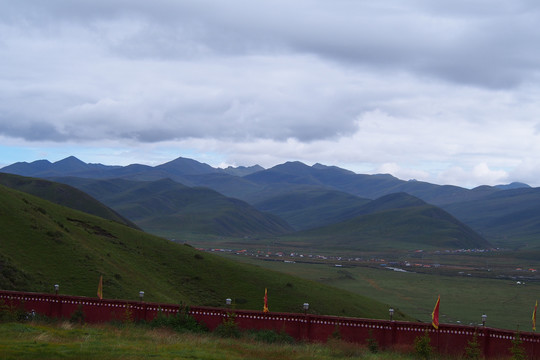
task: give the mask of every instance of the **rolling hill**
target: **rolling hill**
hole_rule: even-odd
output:
[[[75,188],[65,184],[39,179],[26,177],[3,173],[0,173],[0,184],[17,190],[25,192],[64,206],[118,222],[134,228],[139,228],[134,223],[103,204],[94,198]]]
[[[520,248],[534,247],[540,250],[540,243],[538,235],[540,231],[540,188],[513,188],[508,190],[498,192],[482,198],[470,201],[446,205],[444,209],[463,221],[475,230],[490,239],[501,247],[506,247],[515,249]]]
[[[222,305],[225,298],[232,297],[240,308],[261,309],[264,288],[268,288],[270,309],[274,311],[297,311],[301,309],[301,304],[308,301],[312,310],[317,313],[382,318],[387,317],[387,306],[361,296],[313,282],[243,264],[198,251],[190,246],[178,244],[128,227],[118,223],[55,204],[40,198],[0,185],[0,288],[25,291],[51,292],[54,284],[59,284],[61,293],[85,296],[96,296],[97,283],[100,275],[104,277],[104,297],[109,298],[135,299],[140,290],[145,290],[145,300],[217,306]]]
[[[61,182],[67,182],[96,197],[147,231],[158,235],[185,241],[194,241],[201,236],[217,236],[241,239],[249,238],[280,238],[280,243],[288,242],[293,238],[309,238],[308,242],[321,248],[337,246],[345,250],[348,246],[355,249],[381,247],[398,250],[417,248],[449,249],[464,248],[481,248],[492,247],[483,238],[444,211],[406,193],[391,194],[372,201],[356,197],[345,193],[298,185],[294,193],[286,193],[257,205],[262,209],[276,215],[260,212],[244,202],[226,197],[208,188],[190,188],[169,179],[147,182],[114,179],[106,180],[63,178]],[[300,229],[313,229],[289,236],[294,230],[282,218],[294,223]],[[380,230],[382,222],[385,230]]]
[[[284,219],[297,230],[304,230],[334,223],[349,219],[360,214],[363,206],[370,201],[342,192],[322,189],[317,187],[299,186],[292,189],[288,188],[283,194],[276,195],[267,199],[253,204],[259,210],[274,214]]]
[[[280,237],[280,242],[289,245],[298,244],[303,247],[337,250],[384,251],[426,249],[431,250],[453,249],[490,248],[491,244],[471,229],[443,210],[404,193],[387,195],[363,206],[364,214],[345,221]]]
[[[234,236],[238,237],[278,235],[294,231],[290,225],[275,215],[261,212],[243,201],[226,197],[215,191],[208,188],[192,188],[168,179],[146,182],[117,179],[102,180],[73,178],[59,178],[58,181],[70,184],[95,197],[124,216],[130,219],[146,231],[162,236],[179,239],[188,235]]]

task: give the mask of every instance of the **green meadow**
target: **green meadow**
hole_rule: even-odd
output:
[[[512,330],[531,331],[531,318],[535,302],[540,296],[540,283],[536,281],[522,281],[518,285],[516,280],[488,278],[475,276],[467,276],[467,271],[458,276],[458,270],[447,271],[446,275],[438,273],[415,273],[413,268],[407,273],[393,271],[376,265],[371,267],[365,266],[336,267],[334,264],[286,263],[282,261],[261,261],[251,257],[230,255],[236,260],[257,264],[262,267],[326,284],[383,302],[419,321],[430,322],[433,309],[439,294],[441,296],[440,311],[442,323],[472,325],[480,325],[482,314],[487,314],[487,326]]]

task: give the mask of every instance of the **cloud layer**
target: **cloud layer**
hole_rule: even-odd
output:
[[[85,147],[91,161],[114,163],[165,161],[191,152],[194,158],[212,163],[271,166],[289,160],[333,164],[361,172],[389,172],[399,177],[470,186],[520,180],[539,186],[540,162],[534,157],[539,150],[539,115],[540,33],[535,29],[540,21],[540,4],[535,1],[362,1],[225,1],[54,1],[0,1],[0,137],[12,148],[65,148],[76,152],[76,144]],[[99,153],[107,153],[113,158],[104,160]],[[117,150],[112,152],[99,150],[101,146]]]

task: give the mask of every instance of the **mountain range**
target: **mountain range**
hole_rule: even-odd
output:
[[[536,236],[540,231],[540,190],[521,183],[496,186],[482,186],[472,189],[449,185],[438,185],[420,181],[404,181],[387,174],[363,175],[333,166],[317,164],[309,166],[299,162],[288,162],[265,170],[261,166],[218,169],[191,159],[181,158],[154,167],[145,165],[111,166],[99,164],[87,164],[72,156],[54,163],[45,160],[17,163],[4,167],[0,171],[29,177],[44,178],[71,185],[92,196],[145,230],[168,237],[184,237],[190,234],[241,237],[279,237],[279,241],[300,242],[308,241],[323,246],[352,247],[362,249],[388,245],[406,248],[447,248],[503,246],[508,247],[540,247],[540,243]]]

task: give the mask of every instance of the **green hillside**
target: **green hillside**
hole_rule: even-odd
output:
[[[418,198],[413,196],[406,193],[395,193],[383,196],[377,199],[365,204],[362,208],[362,213],[365,214],[374,213],[383,211],[400,209],[409,208],[427,205],[424,201]]]
[[[472,248],[486,248],[491,246],[487,241],[444,211],[436,207],[425,204],[424,205],[380,211],[373,213],[359,216],[340,223],[296,233],[291,236],[280,237],[281,242],[291,244],[297,243],[310,247],[332,249],[369,251],[388,251],[422,249],[449,249]]]
[[[127,225],[131,227],[138,228],[134,223],[119,214],[85,193],[68,185],[63,184],[41,179],[26,177],[4,173],[0,173],[0,184],[17,190],[25,192],[64,206],[91,214]]]
[[[143,229],[154,234],[171,238],[179,238],[192,235],[237,236],[242,237],[246,236],[277,235],[293,231],[292,227],[283,220],[274,215],[261,212],[245,202],[239,200],[226,197],[211,189],[199,187],[195,188],[189,187],[169,179],[154,181],[131,181],[118,179],[102,180],[71,178],[61,178],[57,180],[68,183],[88,193],[133,221]]]
[[[514,249],[535,247],[540,250],[540,241],[538,237],[540,230],[540,188],[517,188],[498,192],[476,200],[451,204],[443,208],[483,235],[489,240],[500,247],[505,247]]]
[[[156,237],[114,222],[58,205],[22,192],[0,186],[0,289],[51,292],[54,284],[59,284],[61,293],[86,296],[96,296],[97,285],[100,274],[104,276],[104,297],[110,298],[136,299],[139,291],[144,290],[146,301],[182,302],[193,305],[222,305],[225,298],[233,298],[238,308],[261,309],[264,287],[268,288],[270,311],[299,311],[305,301],[315,313],[382,318],[387,317],[387,305],[341,290],[252,266],[243,265]]]
[[[293,192],[286,192],[254,204],[254,206],[260,210],[277,215],[286,221],[297,230],[301,230],[318,227],[342,221],[353,217],[359,214],[361,209],[369,200],[360,198],[352,195],[341,192],[309,187],[300,188],[298,186]]]

